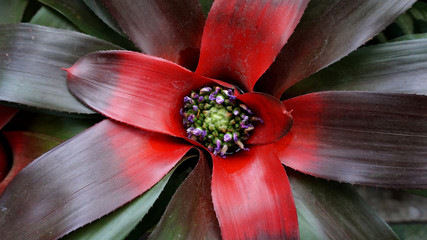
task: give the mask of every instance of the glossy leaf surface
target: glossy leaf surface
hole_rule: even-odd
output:
[[[209,77],[222,80],[236,85],[246,91],[251,90],[260,76],[266,71],[290,36],[301,17],[309,0],[272,1],[236,0],[216,0],[213,4],[208,16],[205,29],[203,34],[200,60],[196,73]]]
[[[0,25],[0,101],[10,102],[32,107],[51,111],[90,114],[94,112],[81,104],[69,93],[66,84],[66,72],[59,68],[68,67],[81,56],[90,52],[105,49],[115,49],[119,48],[111,44],[80,33],[29,24],[15,24],[13,25]]]
[[[212,205],[211,188],[211,171],[207,161],[202,153],[198,164],[177,191],[168,206],[162,218],[150,237],[152,239],[221,239],[221,235],[217,219]]]
[[[345,182],[387,187],[412,188],[427,188],[427,97],[419,95],[372,93],[363,92],[321,92],[306,95],[284,101],[285,105],[293,111],[294,125],[291,130],[283,139],[275,144],[282,163],[299,171],[315,176]]]
[[[5,135],[8,141],[12,154],[12,159],[13,163],[11,168],[9,172],[4,180],[0,182],[0,197],[4,190],[7,186],[18,173],[25,167],[35,159],[44,153],[61,143],[61,141],[55,138],[48,136],[40,134],[28,132],[6,132]]]
[[[187,137],[182,123],[182,117],[178,111],[184,106],[183,98],[192,91],[207,85],[214,85],[215,82],[197,75],[178,65],[166,60],[135,52],[121,51],[110,51],[93,53],[82,58],[68,69],[68,86],[75,96],[92,108],[113,119],[145,129],[152,131],[160,132],[180,137]]]
[[[4,1],[0,1],[0,24],[5,24],[16,23],[20,22],[23,15],[26,7],[29,1],[30,0],[2,0]]]
[[[347,90],[370,91],[393,92],[422,94],[427,95],[427,38],[425,39],[402,41],[361,48],[352,53],[347,57],[292,87],[284,94],[287,97],[304,94],[308,91],[314,92],[328,90]]]
[[[299,81],[340,59],[359,47],[377,34],[394,20],[398,16],[410,7],[415,0],[402,1],[400,0],[381,1],[373,0],[357,1],[349,0],[319,0],[310,2],[303,17],[288,42],[283,49],[272,66],[262,78],[256,89],[269,93],[279,98],[285,90]]]
[[[144,52],[151,55],[167,59],[187,68],[194,69],[197,63],[199,52],[201,37],[205,19],[198,0],[148,0],[142,1],[124,0],[120,1],[104,0],[103,1],[123,30],[136,45]]]
[[[225,239],[299,239],[297,215],[290,187],[286,173],[271,145],[262,145],[258,146],[254,146],[248,151],[239,152],[224,159],[213,155],[212,197],[216,214],[220,225],[222,236]]]
[[[238,96],[237,98],[247,105],[253,111],[255,116],[262,119],[262,123],[257,123],[254,130],[251,134],[251,138],[246,143],[253,144],[265,144],[275,142],[282,138],[291,129],[293,122],[291,114],[286,109],[284,105],[277,99],[269,95],[261,93],[255,93],[251,92]]]
[[[54,149],[36,160],[22,171],[6,189],[0,199],[0,221],[3,239],[15,239],[18,237],[35,239],[57,238],[77,228],[95,220],[125,204],[149,189],[170,171],[192,146],[179,139],[144,131],[107,120],[98,124]],[[27,187],[30,182],[32,187]]]
[[[398,239],[391,229],[357,193],[347,185],[312,177],[293,171],[288,171],[293,194],[298,213],[300,231],[302,239],[321,240],[338,239]]]
[[[41,0],[39,1],[63,14],[67,18],[80,29],[84,32],[95,37],[102,39],[115,44],[129,49],[134,45],[121,35],[117,33],[107,26],[102,20],[98,18],[82,0],[75,0],[71,1],[67,0]]]

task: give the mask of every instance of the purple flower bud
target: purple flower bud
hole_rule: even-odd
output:
[[[240,104],[240,107],[250,114],[253,114],[251,110],[244,104]]]
[[[192,133],[197,136],[201,136],[203,132],[204,131],[199,128],[194,128],[196,129],[193,129]]]
[[[216,86],[215,89],[215,93],[217,93],[222,89],[220,87]]]
[[[221,148],[221,142],[218,138],[216,141],[216,144],[217,148]]]
[[[196,105],[192,105],[194,106],[192,107],[195,112],[196,110],[196,113],[199,109]]]
[[[220,95],[216,97],[216,103],[218,104],[222,104],[224,102],[224,98]]]
[[[207,93],[213,90],[212,89],[211,87],[202,87],[204,88],[200,89],[200,93],[199,91],[200,94]]]
[[[227,133],[224,135],[224,140],[223,138],[224,142],[227,142],[231,140],[232,138],[231,134]]]
[[[184,99],[184,103],[187,103],[188,102],[192,104],[194,103],[193,99],[189,98],[191,97],[185,96]]]
[[[235,142],[239,141],[238,136],[238,134],[236,133],[233,134],[233,139]]]
[[[242,129],[245,129],[249,127],[248,125],[247,125],[243,122],[242,121],[240,125]]]
[[[240,113],[239,112],[238,110],[234,110],[233,114],[236,116]]]
[[[190,127],[186,130],[188,138],[190,138],[192,136],[192,132],[194,129],[194,127]]]
[[[185,117],[183,108],[181,108],[179,112],[182,117]]]
[[[203,96],[199,96],[198,101],[201,102],[205,99],[204,98]]]
[[[214,149],[212,145],[210,145],[206,148],[208,148],[208,150],[212,152]]]
[[[199,97],[199,95],[197,93],[193,92],[192,91],[191,96],[194,100],[195,99]]]
[[[232,102],[234,102],[236,98],[234,95],[230,95],[229,97],[229,101]]]
[[[207,131],[205,130],[203,130],[201,136],[203,140],[206,136],[207,134]]]
[[[196,115],[192,114],[186,119],[190,122],[193,123],[194,121],[195,116]]]
[[[212,101],[214,101],[216,98],[216,94],[215,93],[211,93],[209,96],[209,100]]]

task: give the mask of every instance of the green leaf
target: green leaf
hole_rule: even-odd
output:
[[[26,7],[29,1],[30,0],[0,0],[0,24],[16,23],[20,22],[23,15]]]
[[[298,213],[300,233],[300,237],[305,240],[310,239],[372,239],[397,239],[397,237],[390,228],[364,201],[349,185],[324,180],[299,173],[291,170],[287,170]]]
[[[204,15],[207,16],[213,3],[213,0],[199,0],[200,3],[203,11]]]
[[[59,139],[64,140],[68,139],[72,137],[86,129],[92,126],[101,120],[100,116],[93,118],[72,118],[54,115],[37,113],[29,112],[21,110],[8,124],[5,129],[7,131],[28,131],[40,133],[54,137]]]
[[[391,225],[392,229],[394,230],[401,240],[417,240],[424,239],[427,235],[427,224],[425,223],[412,223],[410,224],[395,224]]]
[[[88,7],[107,25],[116,32],[123,36],[126,36],[123,32],[106,7],[103,5],[102,0],[83,0]]]
[[[71,1],[67,0],[38,0],[41,2],[51,7],[61,13],[80,29],[84,32],[88,34],[105,40],[128,49],[134,49],[133,44],[128,40],[107,26],[102,20],[98,18],[82,0],[75,0]]]
[[[29,23],[47,26],[56,28],[65,29],[76,31],[79,31],[77,27],[71,23],[68,19],[64,18],[62,15],[48,7],[44,6],[42,6],[32,18]]]
[[[283,95],[287,98],[311,92],[335,90],[381,91],[381,92],[404,93],[427,94],[427,53],[425,49],[427,48],[427,38],[421,39],[394,42],[365,47],[359,49],[340,61],[317,73],[292,87]]]
[[[90,52],[109,49],[118,49],[118,47],[109,43],[80,33],[41,26],[29,24],[12,24],[10,25],[0,25],[0,101],[10,102],[14,104],[18,107],[27,106],[32,107],[36,110],[52,111],[66,113],[94,114],[94,112],[83,105],[74,98],[69,92],[66,85],[66,72],[60,69],[69,67],[80,57]]]
[[[176,192],[172,199],[159,223],[149,238],[156,239],[220,239],[221,235],[217,218],[213,207],[211,193],[211,171],[203,153],[200,153],[202,157],[196,167]]]

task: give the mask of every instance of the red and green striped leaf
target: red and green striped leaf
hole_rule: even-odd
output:
[[[360,48],[345,58],[295,85],[285,92],[285,96],[288,98],[292,96],[301,95],[305,93],[329,90],[348,90],[389,92],[422,94],[427,95],[427,51],[427,39],[401,41]]]
[[[122,1],[102,0],[123,30],[136,45],[145,53],[172,61],[180,65],[190,69],[194,69],[198,60],[200,44],[205,19],[198,0],[147,0],[143,1],[121,0]]]
[[[350,0],[318,0],[310,2],[302,18],[295,31],[271,67],[259,82],[256,89],[273,95],[279,98],[285,90],[299,81],[304,79],[321,69],[337,61],[357,48],[376,35],[413,4],[415,0],[402,1],[400,0],[380,1],[374,0],[356,1]]]
[[[294,124],[290,132],[275,145],[282,163],[299,171],[315,176],[338,181],[386,187],[413,188],[427,188],[427,96],[403,94],[394,94],[359,92],[322,92],[305,95],[284,101],[285,106],[293,112]]]
[[[141,128],[152,131],[164,133],[180,137],[187,137],[182,123],[182,117],[179,110],[184,106],[183,98],[193,90],[209,85],[215,85],[214,81],[197,75],[178,65],[166,60],[135,52],[121,51],[110,51],[93,53],[82,58],[68,69],[68,87],[74,95],[90,107],[113,119]]]
[[[0,25],[0,101],[15,103],[17,107],[28,106],[37,109],[67,113],[93,114],[93,111],[84,106],[73,97],[69,92],[66,85],[66,72],[59,68],[68,67],[81,56],[93,51],[109,49],[117,49],[118,47],[106,42],[80,33],[29,24],[14,24],[12,25]]]
[[[0,205],[3,209],[0,213],[0,223],[3,229],[2,234],[2,239],[16,239],[16,237],[36,239],[58,238],[75,229],[93,221],[125,204],[149,189],[169,172],[192,146],[182,140],[172,137],[144,131],[107,120],[100,123],[73,138],[37,159],[23,170],[10,184],[3,193],[0,199]]]
[[[212,205],[211,188],[211,170],[202,152],[198,164],[177,191],[169,204],[162,218],[150,236],[150,238],[155,239],[221,239],[221,235],[217,219]]]
[[[258,79],[270,66],[279,52],[290,36],[301,17],[308,2],[307,0],[273,1],[235,0],[216,0],[213,5],[209,13],[203,35],[200,59],[196,72],[201,75],[225,81],[236,85],[246,91],[250,91],[253,87]]]
[[[213,155],[212,197],[221,230],[223,239],[299,239],[298,224],[297,214],[290,187],[286,173],[277,156],[272,145],[262,145],[258,146],[254,146],[248,151],[240,152],[224,159]]]

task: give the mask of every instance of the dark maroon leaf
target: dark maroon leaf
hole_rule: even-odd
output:
[[[393,92],[404,93],[427,94],[427,39],[412,40],[395,42],[360,48],[347,57],[323,70],[300,82],[289,89],[284,93],[287,98],[292,96],[301,95],[305,93],[329,90],[347,90],[370,91]]]
[[[0,224],[2,228],[2,239],[15,239],[19,237],[23,239],[55,239],[114,210],[138,196],[150,188],[169,172],[192,146],[182,140],[168,136],[144,131],[107,120],[100,123],[73,138],[37,159],[18,174],[6,189],[0,199]]]
[[[201,37],[203,30],[205,19],[198,0],[147,0],[143,1],[123,0],[119,1],[105,0],[103,2],[108,8],[123,30],[140,49],[147,54],[167,59],[190,69],[195,69],[197,63],[199,52]]]
[[[309,94],[284,101],[285,106],[291,111],[294,119],[294,125],[290,132],[275,145],[282,163],[299,171],[323,178],[353,183],[387,187],[412,188],[427,188],[427,96],[403,94],[395,94],[356,92],[322,92]]]
[[[94,112],[81,104],[69,93],[66,84],[66,72],[60,69],[69,67],[80,57],[90,52],[99,50],[112,49],[118,49],[118,47],[106,42],[80,33],[29,24],[16,24],[11,25],[0,25],[0,101],[16,103],[16,106],[26,105],[38,109],[53,111],[75,113],[93,114]]]
[[[288,42],[284,47],[276,60],[259,82],[256,89],[269,93],[279,98],[284,91],[291,86],[321,69],[340,59],[348,54],[376,35],[413,4],[416,0],[409,0],[405,1],[397,0],[384,1],[370,0],[359,1],[349,0],[318,0],[310,2],[300,22]]]

